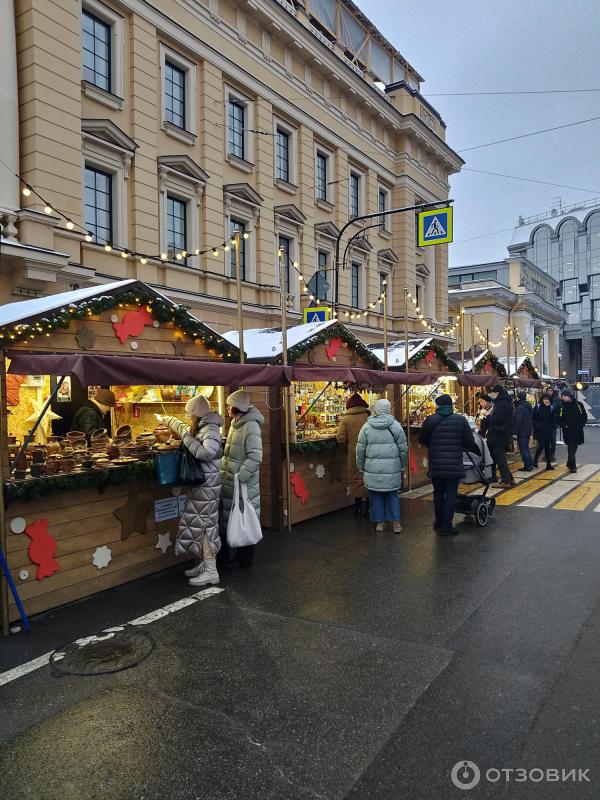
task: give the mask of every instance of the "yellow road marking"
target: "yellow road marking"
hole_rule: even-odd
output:
[[[596,474],[589,478],[589,481],[594,482],[600,482],[600,472],[597,472]]]
[[[581,511],[586,509],[589,504],[600,495],[600,484],[598,481],[594,482],[590,481],[581,484],[567,495],[567,496],[554,506],[556,509]]]
[[[547,482],[538,478],[534,478],[523,482],[523,483],[496,496],[496,505],[510,505],[521,500],[539,490],[547,486]]]
[[[537,475],[536,476],[537,479],[546,481],[550,480],[554,480],[562,476],[568,472],[567,466],[563,465],[557,465],[554,470],[544,470]]]

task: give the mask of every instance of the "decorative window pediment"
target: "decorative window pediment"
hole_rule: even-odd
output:
[[[132,139],[114,123],[108,119],[82,119],[82,132],[85,137],[89,137],[120,150],[128,153],[132,156],[138,147],[137,143]]]
[[[263,198],[247,183],[225,184],[223,190],[225,195],[232,199],[246,203],[253,206],[260,206],[263,202]]]
[[[299,209],[295,204],[285,204],[274,207],[274,211],[277,216],[284,218],[300,225],[304,224],[306,222],[307,218]]]
[[[206,184],[210,176],[192,159],[186,155],[170,155],[158,157],[159,172],[167,172],[198,185],[203,186]]]
[[[335,239],[339,234],[339,230],[336,225],[331,222],[326,222],[322,223],[318,223],[315,227],[315,233],[328,238]]]
[[[398,258],[394,251],[390,248],[385,248],[379,250],[377,254],[379,260],[384,261],[390,262],[394,265],[398,263]]]

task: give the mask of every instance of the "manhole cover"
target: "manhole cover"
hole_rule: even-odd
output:
[[[149,656],[155,646],[155,642],[147,633],[132,629],[124,629],[115,631],[106,631],[99,634],[76,640],[55,650],[50,657],[50,665],[57,674],[89,676],[116,672],[136,666]]]

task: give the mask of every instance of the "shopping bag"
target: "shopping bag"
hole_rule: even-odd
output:
[[[179,483],[184,484],[200,485],[206,482],[206,477],[201,462],[193,456],[191,452],[182,443],[177,451],[181,454],[180,469],[180,479]]]
[[[234,548],[257,544],[263,537],[259,520],[255,510],[248,498],[247,486],[239,482],[237,473],[234,478],[233,504],[231,509],[227,529],[227,541],[229,546]]]

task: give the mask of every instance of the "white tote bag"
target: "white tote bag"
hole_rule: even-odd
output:
[[[247,488],[245,484],[240,485],[237,473],[234,478],[233,503],[230,514],[227,529],[227,541],[229,546],[234,548],[257,544],[263,537],[260,522],[253,506],[249,500]]]

